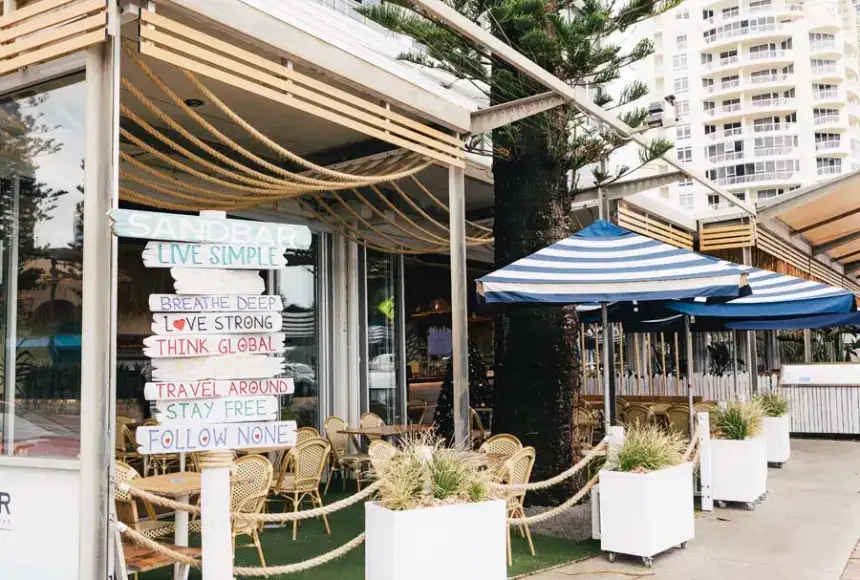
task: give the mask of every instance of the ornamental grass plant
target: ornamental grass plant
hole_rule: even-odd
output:
[[[788,399],[776,391],[766,391],[758,395],[756,399],[764,412],[765,416],[773,418],[777,417],[781,417],[789,413],[790,407]]]
[[[622,472],[645,473],[659,470],[681,464],[688,441],[678,432],[668,432],[655,425],[637,423],[626,432],[623,444],[607,460],[607,468]]]
[[[747,401],[732,401],[723,409],[717,411],[714,424],[717,436],[723,439],[740,440],[755,437],[761,434],[765,412],[758,398]]]
[[[433,434],[408,438],[398,452],[378,474],[382,482],[379,492],[379,505],[393,511],[401,511],[452,504],[481,502],[500,497],[493,487],[489,471],[479,469],[479,465],[467,454],[447,446]]]

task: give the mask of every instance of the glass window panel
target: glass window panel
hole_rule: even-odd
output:
[[[2,347],[0,363],[0,449],[7,455],[76,459],[80,450],[80,426],[81,318],[83,250],[83,193],[84,109],[85,87],[82,74],[48,83],[0,100],[0,215],[0,340]]]
[[[366,262],[366,311],[367,329],[366,333],[367,347],[367,380],[369,404],[369,410],[378,415],[388,424],[399,424],[405,422],[400,415],[402,393],[398,383],[398,358],[397,354],[395,298],[396,277],[395,256],[368,251]]]

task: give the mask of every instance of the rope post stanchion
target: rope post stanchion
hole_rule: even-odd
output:
[[[699,444],[698,442],[698,454],[701,500],[701,509],[704,511],[713,511],[714,503],[712,492],[711,442],[710,437],[709,412],[697,412]]]
[[[201,506],[202,564],[204,580],[232,580],[233,558],[230,507],[230,472],[233,457],[230,451],[219,450],[203,453],[200,460],[201,472]]]

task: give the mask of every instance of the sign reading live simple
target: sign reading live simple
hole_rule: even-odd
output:
[[[268,378],[262,379],[205,380],[195,381],[175,381],[153,382],[145,383],[144,395],[147,400],[169,400],[248,396],[259,395],[285,395],[294,393],[294,383],[292,378]]]
[[[112,221],[112,228],[116,236],[154,240],[179,241],[220,244],[232,244],[248,246],[269,246],[292,249],[309,249],[312,239],[310,229],[305,226],[257,222],[251,221],[171,214],[123,209],[114,209],[109,214]]]
[[[269,422],[258,422],[215,424],[193,423],[186,425],[166,425],[139,427],[136,432],[139,453],[144,454],[156,454],[186,452],[195,452],[225,449],[242,449],[260,447],[287,447],[295,444],[296,432],[296,421],[273,421]]]
[[[258,421],[269,421],[277,418],[278,408],[277,398],[273,396],[230,397],[206,399],[191,399],[174,401],[168,400],[160,400],[155,403],[155,418],[162,425],[199,422],[207,423]]]
[[[154,336],[146,337],[143,341],[145,355],[152,358],[198,357],[239,354],[277,354],[285,351],[284,341],[286,336],[282,333],[265,334],[231,335],[227,334],[164,336]]]
[[[283,311],[284,305],[282,297],[274,295],[204,295],[151,294],[149,298],[149,307],[152,312],[277,312]]]
[[[227,313],[198,314],[194,313],[174,314],[153,314],[152,332],[162,335],[171,334],[204,334],[225,332],[244,333],[262,333],[277,332],[282,329],[283,319],[279,312],[231,312]]]
[[[181,267],[246,269],[255,270],[284,268],[287,264],[285,256],[286,247],[248,245],[244,246],[229,244],[208,244],[177,242],[148,242],[142,256],[146,267],[160,268]]]

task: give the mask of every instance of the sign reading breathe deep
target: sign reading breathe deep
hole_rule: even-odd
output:
[[[277,421],[280,395],[294,393],[293,379],[275,377],[284,370],[285,335],[282,331],[284,301],[278,296],[263,295],[265,284],[258,271],[287,267],[286,250],[309,248],[311,239],[308,228],[201,216],[185,216],[115,209],[111,214],[115,235],[149,239],[142,256],[145,267],[170,268],[177,294],[156,294],[149,296],[153,335],[144,339],[144,354],[152,358],[153,381],[145,385],[144,396],[153,403],[153,413],[160,425],[139,427],[135,435],[141,454],[153,454],[261,447],[283,447],[295,445],[296,425],[295,421]]]

